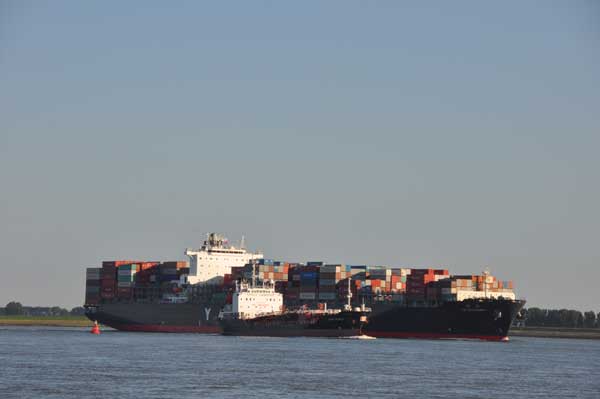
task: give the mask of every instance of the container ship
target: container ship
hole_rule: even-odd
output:
[[[265,259],[262,253],[247,251],[243,241],[237,246],[230,245],[227,238],[211,232],[199,249],[185,249],[189,260],[164,262],[123,260],[102,262],[102,266],[86,270],[85,308],[87,317],[102,324],[125,331],[201,333],[223,333],[226,317],[234,312],[234,298],[240,286],[255,276],[259,282],[268,284],[281,298],[281,309],[251,318],[245,317],[243,323],[229,323],[228,327],[255,325],[255,331],[262,324],[249,320],[262,317],[265,325],[286,325],[291,335],[301,323],[327,327],[324,310],[344,309],[348,297],[353,298],[352,309],[367,306],[370,310],[367,323],[359,324],[366,335],[383,338],[472,338],[490,340],[507,340],[510,327],[525,302],[516,298],[511,281],[501,281],[486,272],[475,275],[452,275],[445,269],[333,264],[318,262],[295,263]],[[342,314],[346,320],[342,326],[356,325],[358,313]],[[316,316],[309,323],[306,319],[308,314]],[[285,312],[287,319],[274,314]]]

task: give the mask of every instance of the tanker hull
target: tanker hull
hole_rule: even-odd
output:
[[[361,335],[361,312],[344,311],[339,313],[331,314],[297,313],[286,313],[279,315],[264,316],[247,320],[237,319],[222,319],[221,324],[224,335],[251,336],[290,337],[344,337]]]

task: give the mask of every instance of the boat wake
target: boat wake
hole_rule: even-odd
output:
[[[362,335],[342,337],[340,338],[344,339],[348,339],[365,340],[375,340],[376,338],[371,336],[365,335],[364,334]]]

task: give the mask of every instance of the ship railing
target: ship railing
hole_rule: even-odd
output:
[[[339,309],[329,309],[325,310],[315,309],[296,309],[292,310],[289,310],[288,313],[293,313],[302,314],[306,313],[319,314],[337,314],[341,312],[343,310]]]

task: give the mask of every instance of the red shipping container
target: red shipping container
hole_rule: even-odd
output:
[[[116,284],[116,280],[112,280],[102,279],[100,285],[103,289],[106,288],[114,288]]]
[[[154,268],[155,267],[160,263],[158,262],[144,262],[140,264],[140,270],[143,271]]]
[[[117,293],[118,297],[123,298],[130,297],[132,293],[132,289],[130,288],[124,288],[120,287],[122,288],[118,288]]]
[[[100,296],[101,296],[102,299],[110,299],[114,298],[114,292],[101,292]]]
[[[85,304],[90,305],[95,305],[99,304],[100,296],[88,297],[86,295]]]

